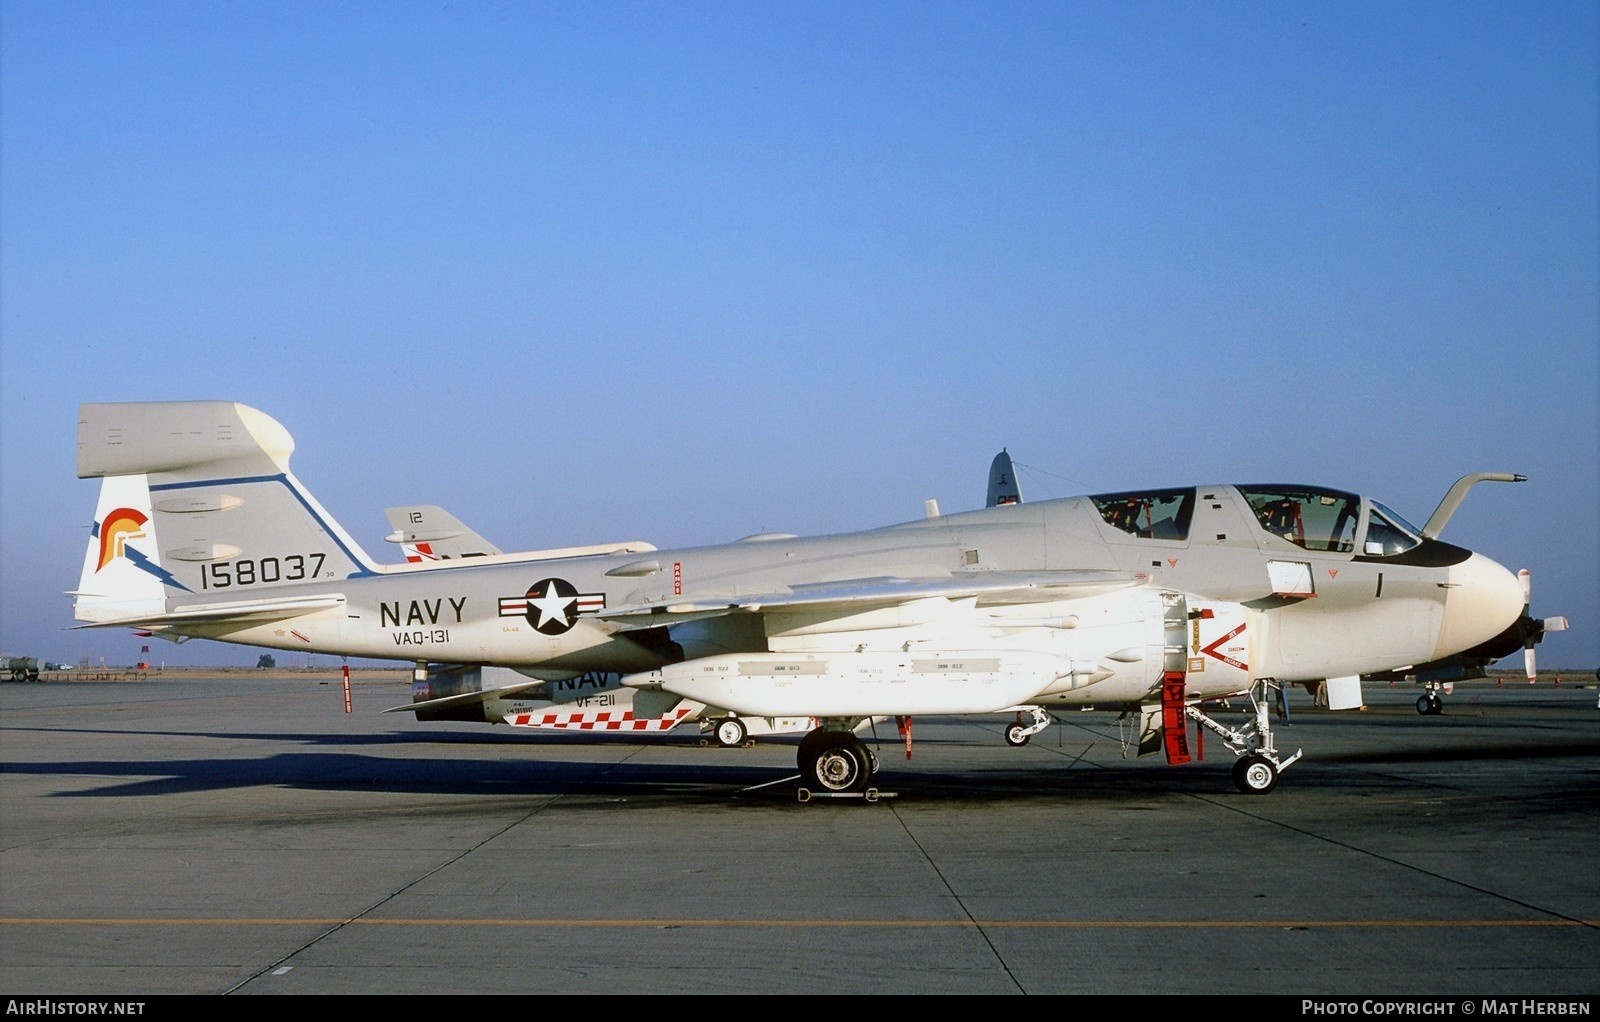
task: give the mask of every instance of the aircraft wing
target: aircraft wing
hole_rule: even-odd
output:
[[[855,613],[932,597],[975,599],[977,607],[1042,603],[1090,596],[1143,584],[1143,579],[1123,572],[1084,570],[1065,571],[954,573],[943,578],[923,579],[877,577],[774,588],[767,592],[720,595],[710,594],[637,601],[599,612],[598,617],[627,628],[652,626],[737,613],[755,613],[778,610],[793,611]]]
[[[383,710],[382,713],[401,712],[435,711],[457,706],[485,702],[492,699],[508,697],[545,686],[549,683],[545,680],[531,679],[525,682],[478,691],[471,691],[443,697],[408,703]]]

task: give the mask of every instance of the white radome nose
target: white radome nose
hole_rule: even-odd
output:
[[[1435,658],[1442,658],[1474,647],[1496,637],[1516,623],[1524,610],[1525,598],[1522,585],[1514,574],[1490,558],[1474,553],[1465,561],[1450,568],[1449,583]]]

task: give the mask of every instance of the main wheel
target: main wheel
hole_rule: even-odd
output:
[[[807,786],[825,792],[851,792],[862,791],[869,787],[872,773],[870,756],[864,744],[852,734],[837,732],[828,732],[809,744],[802,742],[800,765],[803,779]]]
[[[743,745],[747,736],[747,729],[739,719],[730,717],[718,721],[715,728],[715,736],[719,744],[724,747],[733,748]]]
[[[829,732],[818,728],[808,732],[803,736],[797,751],[797,762],[802,772],[806,771],[806,765],[809,760],[814,758],[820,748],[829,741]]]
[[[1014,723],[1005,730],[1005,739],[1008,744],[1014,747],[1025,746],[1030,741],[1031,735],[1027,733],[1026,728],[1021,723]]]
[[[1433,712],[1432,705],[1433,701],[1430,695],[1424,694],[1417,699],[1416,704],[1416,710],[1419,715],[1427,715]]]
[[[1236,761],[1232,769],[1232,777],[1235,785],[1241,792],[1249,794],[1267,794],[1275,788],[1278,776],[1277,768],[1268,759],[1252,753]]]

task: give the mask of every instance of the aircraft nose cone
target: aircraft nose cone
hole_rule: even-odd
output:
[[[1436,657],[1440,658],[1470,649],[1494,638],[1516,623],[1524,610],[1525,600],[1521,584],[1514,574],[1496,562],[1475,552],[1465,561],[1451,568]]]

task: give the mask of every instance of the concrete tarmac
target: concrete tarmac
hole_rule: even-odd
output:
[[[1114,715],[1071,712],[1020,749],[1003,742],[1004,717],[917,719],[910,760],[892,727],[881,729],[879,800],[798,800],[793,739],[767,739],[748,749],[701,748],[696,734],[641,738],[545,736],[485,725],[427,724],[379,710],[410,701],[405,680],[356,680],[348,713],[338,672],[297,678],[165,678],[0,685],[0,994],[128,996],[174,994],[1265,994],[1310,997],[1490,995],[1592,1001],[1600,992],[1600,714],[1594,685],[1459,684],[1441,716],[1418,716],[1412,686],[1368,686],[1368,710],[1328,713],[1296,689],[1277,745],[1305,753],[1268,796],[1239,794],[1228,777],[1232,757],[1215,736],[1190,734],[1205,758],[1177,768],[1126,753]]]

